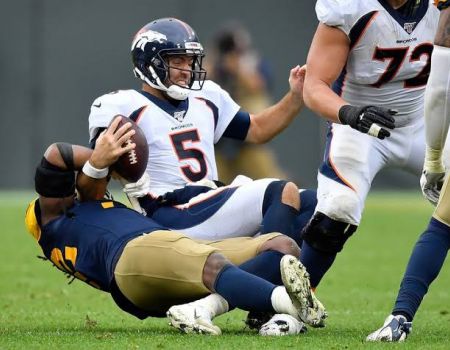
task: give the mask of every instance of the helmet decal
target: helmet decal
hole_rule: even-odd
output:
[[[167,41],[167,37],[163,34],[155,31],[149,30],[137,34],[133,41],[132,45],[131,50],[134,50],[136,48],[143,50],[145,49],[145,45],[149,42],[157,42],[162,43],[165,41]]]

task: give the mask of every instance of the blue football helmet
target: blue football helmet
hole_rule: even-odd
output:
[[[203,47],[199,41],[197,36],[193,29],[186,23],[174,18],[163,18],[152,21],[139,30],[135,36],[132,45],[131,50],[135,76],[154,88],[164,91],[170,97],[177,100],[183,100],[187,98],[190,90],[201,90],[206,77],[206,72],[202,67],[202,62],[204,55]],[[178,85],[171,81],[170,77],[168,59],[172,55],[187,55],[193,57],[193,62],[190,72],[191,76],[190,83],[188,87]]]

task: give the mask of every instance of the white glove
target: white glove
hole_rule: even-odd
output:
[[[211,180],[207,179],[202,179],[202,180],[195,182],[187,183],[187,186],[203,186],[208,187],[212,189],[216,189],[218,188],[215,182]]]
[[[150,192],[150,177],[149,175],[146,171],[144,174],[137,182],[133,183],[129,183],[124,185],[123,190],[127,195],[129,197],[133,198],[137,198],[142,197],[146,195]]]
[[[431,149],[427,144],[426,149],[423,172],[420,180],[420,184],[424,197],[434,205],[436,206],[438,202],[445,175],[445,168],[442,161],[442,150]]]
[[[421,176],[420,180],[420,184],[424,197],[434,205],[436,206],[438,202],[445,175],[445,171],[441,172],[430,172],[424,169]]]

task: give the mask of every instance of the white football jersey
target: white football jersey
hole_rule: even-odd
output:
[[[424,91],[430,68],[432,47],[440,13],[431,1],[423,0],[414,17],[406,18],[388,6],[384,0],[369,0],[360,1],[350,0],[318,0],[316,4],[316,11],[319,21],[327,25],[339,28],[350,38],[350,51],[346,65],[342,73],[333,86],[333,90],[349,103],[355,105],[375,105],[397,110],[396,122],[397,126],[403,126],[423,116],[423,101]]]
[[[178,188],[184,187],[187,183],[199,181],[203,179],[217,180],[218,176],[214,152],[214,145],[221,137],[229,124],[240,108],[231,98],[228,93],[211,81],[206,81],[201,91],[192,91],[187,100],[181,101],[180,108],[175,108],[167,102],[148,97],[136,90],[120,90],[111,94],[104,95],[96,99],[92,105],[89,120],[90,139],[94,138],[98,128],[106,127],[114,115],[121,114],[128,116],[137,109],[145,106],[136,121],[146,136],[149,148],[149,160],[147,168],[151,181],[151,188],[150,192],[154,195],[160,195]]]

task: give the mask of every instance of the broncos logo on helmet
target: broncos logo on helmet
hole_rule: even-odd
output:
[[[165,41],[167,41],[167,37],[163,34],[150,30],[137,34],[132,44],[132,51],[136,48],[143,50],[145,49],[145,45],[149,42],[158,41],[156,42],[162,43]]]
[[[177,100],[183,100],[187,98],[190,90],[200,90],[206,78],[206,72],[202,67],[202,62],[204,55],[203,47],[193,29],[186,23],[174,18],[162,18],[149,23],[139,30],[134,39],[132,45],[131,50],[135,76],[154,88],[161,90],[166,92],[168,96]],[[170,80],[168,57],[173,55],[187,55],[193,58],[190,72],[191,76],[190,82],[188,87],[177,85]]]

